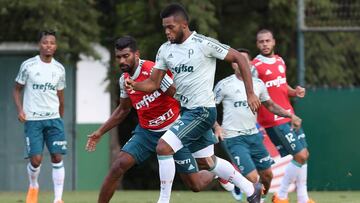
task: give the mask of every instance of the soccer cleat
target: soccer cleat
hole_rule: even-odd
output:
[[[251,196],[247,197],[247,201],[250,203],[260,203],[261,198],[262,194],[263,188],[262,184],[259,182],[258,182],[254,184],[254,192]]]
[[[231,191],[231,193],[234,199],[238,201],[242,201],[242,195],[241,191],[238,187],[234,187],[234,190]]]
[[[275,203],[289,203],[289,200],[287,199],[280,199],[277,195],[275,192],[272,198],[272,202]]]
[[[230,183],[230,182],[219,177],[217,180],[218,180],[220,184],[225,190],[230,192],[233,191],[235,186],[233,185],[235,184]]]
[[[262,194],[263,188],[262,184],[259,182],[258,182],[254,184],[254,189],[255,189],[253,194],[251,196],[247,197],[247,201],[250,203],[260,203],[261,198]]]
[[[39,189],[37,188],[29,187],[26,199],[26,203],[37,203],[38,201],[38,195]]]
[[[310,199],[306,202],[309,203],[315,203],[315,201],[311,199]]]

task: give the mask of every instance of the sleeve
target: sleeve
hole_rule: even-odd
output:
[[[173,80],[167,73],[162,80],[160,85],[160,89],[164,92],[166,92],[166,90],[173,84]]]
[[[16,82],[20,84],[25,85],[27,80],[29,76],[29,73],[27,69],[27,66],[23,63],[21,66],[17,76],[15,80]]]
[[[59,79],[57,86],[57,90],[63,90],[66,86],[66,74],[65,69],[63,66],[63,70]]]
[[[168,69],[166,63],[166,61],[164,55],[165,50],[164,50],[166,45],[164,43],[159,49],[156,56],[156,60],[155,63],[154,68],[157,68],[158,69],[167,71]]]
[[[228,45],[223,44],[213,38],[207,37],[206,38],[201,44],[201,48],[206,57],[213,57],[222,60],[224,60],[230,48]]]
[[[252,64],[250,69],[252,77],[257,78],[258,78],[258,72],[255,66],[253,65]]]
[[[126,91],[124,83],[125,82],[124,75],[121,75],[121,77],[119,79],[120,95],[120,98],[127,98],[129,97]]]
[[[218,82],[214,89],[215,98],[215,102],[216,104],[220,104],[224,98],[224,89],[223,85],[224,86],[222,81]]]
[[[259,79],[255,79],[257,80],[257,85],[259,86],[260,92],[259,98],[261,102],[264,102],[270,100],[270,97],[266,87],[264,83],[264,82]]]

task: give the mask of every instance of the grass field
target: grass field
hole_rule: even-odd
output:
[[[236,201],[232,199],[230,193],[221,191],[208,191],[197,193],[186,191],[173,191],[171,203],[235,203]],[[311,192],[310,195],[317,203],[360,203],[360,190],[355,192]],[[155,203],[158,196],[158,191],[117,191],[114,196],[111,202],[114,203]],[[64,203],[95,203],[97,199],[98,191],[80,191],[78,192],[65,192],[64,197]],[[0,203],[20,203],[24,202],[25,196],[26,194],[22,192],[0,192]],[[40,190],[39,203],[52,203],[53,196],[52,192],[41,192]],[[292,200],[291,203],[296,203],[296,197],[293,193],[289,196]],[[271,202],[269,196],[267,202]]]

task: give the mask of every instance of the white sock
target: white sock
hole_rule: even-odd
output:
[[[63,163],[63,161],[62,161],[58,163],[52,163],[52,175],[54,187],[54,193],[55,197],[54,202],[60,200],[62,200],[63,188],[64,186],[65,170]]]
[[[218,157],[216,157],[216,162],[214,168],[210,171],[212,172],[216,175],[225,180],[227,180],[231,182],[236,186],[240,188],[248,197],[252,195],[254,192],[254,185],[237,171],[233,166],[232,164],[225,160]]]
[[[309,199],[307,189],[307,164],[305,164],[301,167],[299,175],[296,178],[297,198],[299,203],[306,203]]]
[[[39,167],[35,168],[30,164],[32,163],[28,163],[27,167],[27,171],[30,184],[30,187],[35,188],[39,188],[38,179],[40,171],[41,165]]]
[[[284,176],[282,179],[278,193],[278,197],[281,199],[287,199],[288,197],[288,189],[291,183],[295,181],[296,177],[299,175],[301,167],[301,164],[300,164],[294,160],[292,160],[286,167]]]
[[[169,203],[171,194],[173,180],[175,175],[175,163],[172,155],[158,155],[159,168],[160,184],[160,194],[159,198],[158,203]]]

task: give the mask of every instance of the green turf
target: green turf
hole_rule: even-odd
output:
[[[195,193],[187,191],[173,191],[171,203],[236,203],[236,201],[232,199],[230,193],[221,191],[207,191],[199,193]],[[311,192],[310,195],[317,203],[360,203],[360,191],[353,192]],[[117,191],[114,196],[111,202],[114,203],[155,203],[158,196],[158,191]],[[65,203],[92,203],[96,202],[98,193],[97,191],[90,191],[88,192],[81,191],[77,192],[65,192],[64,197]],[[25,193],[21,192],[0,192],[0,203],[18,203],[25,202]],[[52,203],[53,196],[52,192],[40,192],[39,199],[39,203]],[[296,197],[293,193],[289,195],[292,200],[291,203],[296,203]],[[270,202],[270,197],[269,199],[265,202]]]

